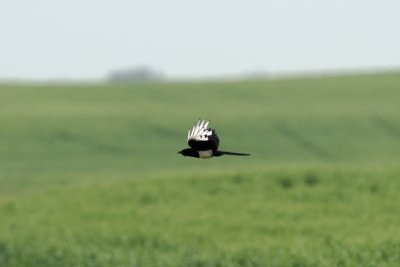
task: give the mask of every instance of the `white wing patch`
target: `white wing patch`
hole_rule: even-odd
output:
[[[209,122],[204,120],[202,121],[199,120],[197,124],[193,126],[193,127],[188,133],[188,142],[189,140],[204,141],[208,141],[210,136],[212,135],[212,131],[207,129]]]

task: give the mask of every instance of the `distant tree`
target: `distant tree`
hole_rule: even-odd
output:
[[[261,70],[258,70],[248,71],[242,74],[242,77],[246,79],[253,80],[261,79],[265,79],[269,77],[269,75],[267,71],[263,70],[259,69]]]
[[[141,66],[137,67],[134,67],[130,68],[111,71],[108,76],[110,82],[120,82],[124,83],[135,82],[140,82],[159,81],[164,79],[164,75],[161,72],[153,70],[152,68],[145,66]]]

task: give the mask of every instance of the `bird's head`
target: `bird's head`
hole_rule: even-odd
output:
[[[185,149],[184,149],[178,152],[178,154],[182,154],[180,155],[184,156],[197,157],[198,155],[198,153],[192,149],[188,148],[187,148]]]

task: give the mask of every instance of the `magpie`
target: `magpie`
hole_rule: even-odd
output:
[[[214,129],[208,128],[209,121],[199,120],[188,133],[187,137],[187,141],[190,148],[186,148],[178,152],[178,154],[182,154],[184,156],[192,157],[201,158],[205,159],[213,157],[217,157],[225,155],[248,156],[251,154],[222,151],[218,150],[219,144],[219,138]]]

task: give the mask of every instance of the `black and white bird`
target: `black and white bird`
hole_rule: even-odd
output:
[[[177,153],[184,156],[200,158],[204,159],[226,155],[247,156],[251,154],[222,151],[218,150],[219,144],[219,139],[214,129],[208,128],[209,121],[199,120],[188,133],[187,139],[188,145],[191,147],[182,150]]]

